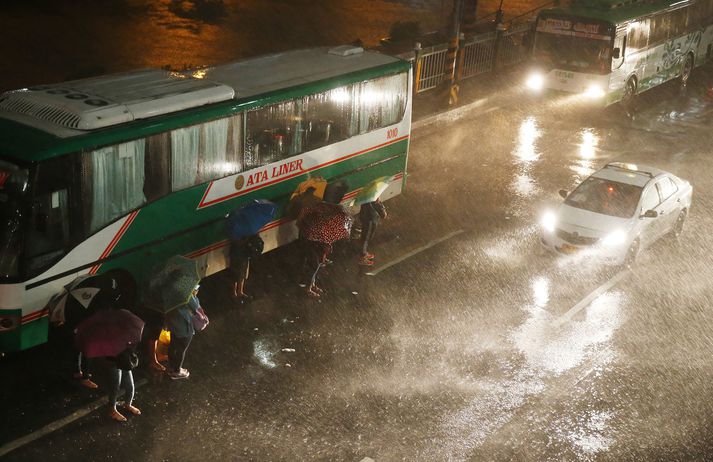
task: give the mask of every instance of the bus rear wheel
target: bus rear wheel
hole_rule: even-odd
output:
[[[693,58],[690,54],[686,56],[681,72],[680,81],[682,86],[686,86],[692,72],[693,68]]]

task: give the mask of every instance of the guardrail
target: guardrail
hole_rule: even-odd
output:
[[[534,21],[518,23],[511,21],[506,29],[501,25],[494,31],[467,37],[461,35],[456,60],[456,76],[458,80],[465,79],[517,64],[527,59],[531,50],[532,39],[535,25]],[[419,94],[436,88],[443,82],[449,78],[446,71],[448,67],[446,56],[448,44],[441,44],[422,49],[418,43],[412,50],[396,56],[412,61],[414,65],[414,91]]]

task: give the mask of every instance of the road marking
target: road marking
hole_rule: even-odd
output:
[[[622,270],[608,281],[593,291],[564,314],[555,321],[555,324],[559,325],[569,320],[577,313],[589,305],[598,297],[603,293],[609,290],[630,273],[628,270]]]
[[[99,408],[108,404],[109,400],[108,396],[104,396],[75,411],[71,414],[63,418],[57,420],[29,434],[12,441],[0,447],[0,458],[13,451],[44,436],[54,432],[71,423],[93,412]],[[135,383],[135,389],[139,388],[147,383],[147,379],[141,379]],[[123,394],[123,389],[119,396],[120,398]]]
[[[374,276],[383,271],[415,255],[432,247],[453,237],[463,233],[464,232],[463,228],[458,230],[450,233],[437,239],[432,241],[427,244],[412,251],[384,265],[373,271],[366,273],[366,275],[370,276]]]

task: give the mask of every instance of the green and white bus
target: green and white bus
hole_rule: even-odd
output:
[[[0,94],[0,352],[18,351],[46,342],[48,332],[47,301],[80,275],[111,273],[129,298],[138,294],[155,264],[177,253],[195,259],[205,276],[227,267],[227,243],[223,219],[228,212],[253,199],[267,199],[278,204],[277,216],[260,231],[267,251],[296,239],[295,223],[283,214],[291,194],[301,182],[311,177],[343,180],[350,188],[344,200],[352,198],[369,182],[386,175],[391,182],[381,198],[388,199],[400,193],[405,182],[412,107],[411,66],[406,61],[356,47],[344,46],[290,51],[223,65],[180,72],[149,69],[16,90]]]
[[[542,10],[537,17],[532,60],[532,69],[526,83],[531,90],[539,90],[544,88],[577,94],[609,104],[621,101],[627,105],[635,95],[678,77],[685,86],[693,68],[709,60],[713,52],[713,0],[670,0],[660,1],[594,0],[574,1],[567,7]]]

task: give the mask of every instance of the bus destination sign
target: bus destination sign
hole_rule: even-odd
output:
[[[573,36],[606,40],[612,39],[607,33],[606,29],[603,24],[594,22],[585,22],[562,18],[553,18],[540,18],[538,22],[537,31],[556,34]]]

